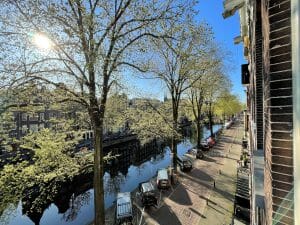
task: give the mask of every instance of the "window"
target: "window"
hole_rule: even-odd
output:
[[[40,119],[39,117],[40,121],[44,121],[45,120],[44,117],[44,113],[40,113]]]
[[[27,126],[28,125],[23,125],[22,128],[22,134],[26,134],[28,129]]]
[[[27,113],[21,113],[22,117],[22,121],[27,121]]]
[[[39,117],[38,119],[38,114],[37,113],[33,113],[29,115],[29,120],[32,121],[38,121]]]
[[[34,132],[37,132],[38,130],[38,124],[30,124],[29,129]]]
[[[39,130],[45,129],[44,128],[44,123],[40,123],[42,124],[39,124]]]

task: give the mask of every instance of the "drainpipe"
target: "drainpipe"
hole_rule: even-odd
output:
[[[294,224],[300,224],[300,162],[300,105],[299,103],[300,101],[300,50],[299,52],[300,46],[300,39],[299,35],[300,31],[300,20],[299,16],[300,12],[300,4],[299,0],[291,0],[291,20],[292,36],[291,34],[292,40],[292,68],[293,90],[293,149],[294,171],[294,218],[295,216]]]

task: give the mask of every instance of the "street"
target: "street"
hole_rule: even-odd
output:
[[[162,225],[197,224],[206,225],[210,224],[217,225],[230,224],[232,219],[237,166],[241,151],[241,141],[243,133],[241,125],[236,125],[231,128],[224,131],[215,147],[205,154],[204,160],[199,160],[189,155],[193,161],[194,169],[188,173],[179,172],[179,184],[173,187],[168,191],[161,191],[159,205],[157,208],[141,209],[142,213],[138,218],[138,224],[149,224],[153,225],[158,224]]]

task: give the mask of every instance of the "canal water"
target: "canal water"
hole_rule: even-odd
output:
[[[61,196],[47,206],[47,208],[42,210],[42,212],[35,212],[24,214],[22,208],[22,202],[20,201],[17,207],[12,206],[7,208],[0,217],[0,224],[7,225],[81,225],[90,224],[94,217],[94,195],[92,186],[92,182],[89,181],[75,187],[71,188],[67,195]],[[146,181],[155,176],[158,169],[168,167],[171,163],[171,153],[169,147],[164,147],[161,152],[156,151],[145,161],[141,163],[134,163],[127,165],[125,169],[114,171],[107,171],[104,176],[105,198],[105,207],[107,208],[113,205],[116,198],[117,192],[131,192],[137,187],[140,182]],[[178,144],[178,155],[184,155],[194,144],[191,138],[186,138]],[[210,133],[204,126],[203,131],[203,138],[208,137]],[[214,125],[213,128],[214,132],[221,128],[221,125]]]

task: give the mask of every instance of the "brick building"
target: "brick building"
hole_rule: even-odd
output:
[[[9,135],[18,139],[22,137],[30,131],[36,132],[44,128],[50,128],[50,127],[55,125],[54,121],[52,120],[56,120],[64,118],[65,116],[61,111],[48,109],[46,110],[37,112],[19,111],[14,111],[13,114],[15,125],[15,129],[11,130]]]
[[[242,81],[245,86],[247,95],[246,130],[251,156],[251,224],[286,225],[300,224],[300,199],[299,195],[300,189],[300,162],[300,133],[299,129],[300,121],[300,70],[299,22],[300,0],[225,0],[223,18],[231,16],[238,10],[240,16],[241,34],[234,39],[236,43],[243,42],[244,48],[244,55],[249,64],[242,65]]]

